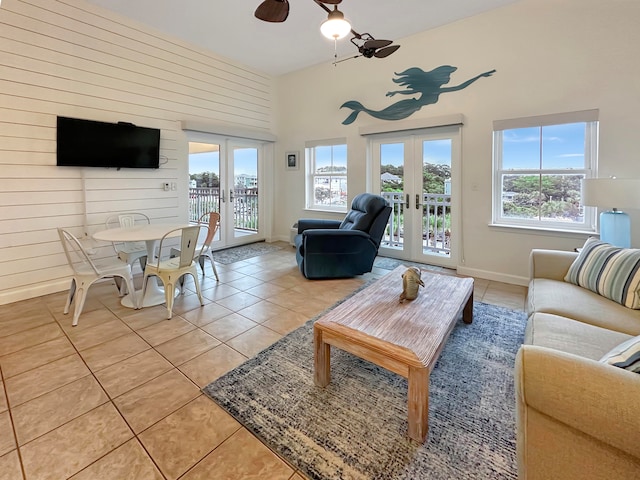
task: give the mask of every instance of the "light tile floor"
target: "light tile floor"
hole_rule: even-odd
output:
[[[389,273],[380,269],[356,279],[308,281],[297,271],[293,249],[284,243],[282,250],[229,265],[217,265],[221,282],[217,283],[209,266],[202,284],[206,305],[201,307],[194,292],[187,288],[185,296],[177,297],[172,320],[167,320],[164,305],[136,311],[123,307],[111,282],[92,286],[77,328],[71,327],[71,316],[62,314],[67,292],[50,295],[0,307],[0,480],[65,479],[238,479],[303,480],[303,476],[265,446],[199,390],[362,285],[366,280]],[[474,299],[522,311],[527,288],[476,279]]]

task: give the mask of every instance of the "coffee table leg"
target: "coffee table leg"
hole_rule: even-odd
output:
[[[464,323],[469,324],[471,324],[473,320],[473,291],[472,291],[463,311],[463,319]]]
[[[413,440],[422,443],[425,441],[428,431],[428,405],[429,383],[429,376],[430,372],[428,368],[423,368],[409,367],[408,382],[408,436]]]
[[[331,348],[330,344],[324,343],[322,330],[314,325],[314,380],[315,384],[321,387],[325,387],[329,384],[331,379],[330,364],[330,360]]]

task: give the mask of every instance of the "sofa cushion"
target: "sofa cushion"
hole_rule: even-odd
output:
[[[562,281],[552,280],[544,278],[536,278],[530,282],[527,299],[527,312],[530,317],[535,312],[552,314],[565,317],[586,323],[635,336],[640,334],[640,310],[629,309],[591,291],[573,284]]]
[[[629,308],[640,309],[640,249],[619,248],[590,237],[585,243],[583,248],[571,266],[565,277],[565,281],[581,286]]]
[[[626,334],[591,325],[552,314],[536,313],[528,321],[525,333],[524,344],[532,345],[549,348],[595,360],[601,359],[604,354],[621,343],[633,337]]]
[[[606,354],[600,359],[601,362],[625,369],[636,373],[640,373],[640,336],[636,336],[618,345]]]

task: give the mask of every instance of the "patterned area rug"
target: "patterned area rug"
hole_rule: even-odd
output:
[[[313,480],[409,480],[516,479],[514,394],[513,369],[516,351],[522,342],[525,323],[525,313],[476,302],[474,306],[474,322],[470,325],[459,322],[454,329],[430,378],[429,433],[426,443],[419,446],[407,439],[407,383],[405,379],[332,347],[332,382],[325,390],[313,384],[313,319],[242,365],[205,387],[204,392],[283,457]]]
[[[282,247],[263,242],[259,242],[236,247],[234,247],[213,252],[215,261],[221,264],[228,264],[265,254],[282,249]]]

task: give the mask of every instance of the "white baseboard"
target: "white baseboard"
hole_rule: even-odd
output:
[[[290,239],[289,236],[283,235],[277,235],[279,236],[274,236],[274,240],[272,241],[280,241],[288,243],[290,243]]]
[[[70,279],[65,279],[40,285],[33,285],[22,287],[24,288],[13,289],[4,292],[0,292],[0,305],[4,305],[16,302],[30,299],[63,291],[68,291],[70,284]]]
[[[459,274],[493,281],[524,286],[528,286],[529,282],[529,278],[519,276],[504,274],[496,272],[470,268],[462,266],[458,266],[457,271]]]
[[[0,305],[4,305],[37,297],[68,290],[69,286],[69,279],[65,279],[54,282],[41,285],[25,287],[21,289],[14,289],[4,292],[0,292]],[[524,286],[528,286],[529,282],[529,278],[483,270],[470,268],[462,266],[458,266],[456,270],[460,274],[493,281]],[[276,240],[289,243],[289,237],[282,235],[274,237]]]

